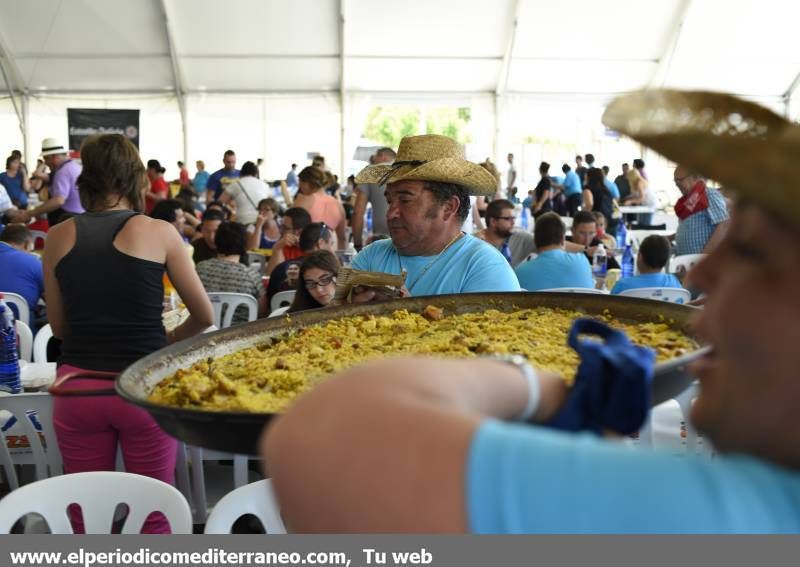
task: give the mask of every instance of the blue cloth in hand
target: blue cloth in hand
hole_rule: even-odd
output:
[[[600,434],[607,429],[622,434],[632,434],[640,429],[649,411],[651,385],[656,354],[652,349],[632,344],[625,334],[593,319],[583,318],[575,321],[568,337],[568,343],[579,355],[581,359],[576,378],[564,406],[547,425],[553,428],[570,431],[588,430]],[[578,338],[581,334],[598,336],[602,341]]]

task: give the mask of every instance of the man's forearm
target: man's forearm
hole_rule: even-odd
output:
[[[52,212],[62,207],[65,201],[65,199],[61,197],[54,197],[49,199],[28,213],[32,217],[36,217],[40,215]]]

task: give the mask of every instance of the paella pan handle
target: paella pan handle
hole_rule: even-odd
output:
[[[87,396],[91,396],[116,395],[113,382],[119,374],[114,372],[82,370],[75,370],[66,373],[59,377],[55,381],[48,390],[51,395],[62,397]],[[67,382],[77,378],[82,378],[106,380],[111,382],[111,386],[107,388],[70,388],[66,386]]]

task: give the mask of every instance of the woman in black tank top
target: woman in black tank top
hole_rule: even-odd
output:
[[[121,135],[102,135],[86,139],[81,149],[83,169],[78,181],[81,200],[87,212],[55,226],[49,233],[44,255],[45,286],[49,318],[54,336],[63,340],[57,375],[75,374],[66,387],[80,390],[97,386],[98,379],[80,377],[95,371],[119,372],[138,359],[177,340],[197,334],[212,324],[212,307],[176,230],[168,223],[141,216],[143,193],[147,184],[144,167],[135,147]],[[117,444],[121,445],[126,471],[173,482],[177,442],[162,431],[149,414],[113,395],[98,397],[61,397],[54,399],[54,423],[66,473],[114,469]],[[162,326],[163,278],[165,269],[191,314],[188,320],[169,335]],[[144,533],[163,533],[169,531],[166,521],[160,513],[144,524]],[[73,517],[73,525],[79,532],[83,525]]]

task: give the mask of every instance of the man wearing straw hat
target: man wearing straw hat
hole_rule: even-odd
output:
[[[357,175],[356,183],[386,184],[385,196],[388,202],[387,221],[390,239],[378,241],[363,249],[353,261],[353,267],[360,270],[397,274],[407,272],[406,287],[411,296],[435,295],[466,292],[519,291],[519,284],[513,271],[502,255],[490,245],[461,231],[461,227],[470,212],[470,195],[493,196],[496,190],[496,179],[483,168],[465,159],[463,146],[448,137],[436,135],[424,135],[402,138],[395,163],[368,166]],[[353,297],[355,302],[365,302],[374,299],[374,291],[367,290]]]
[[[76,160],[69,159],[67,155],[67,148],[55,138],[45,138],[42,143],[42,151],[41,155],[51,172],[50,193],[49,199],[31,211],[22,211],[19,216],[19,222],[27,222],[31,219],[43,214],[47,214],[50,227],[73,216],[84,213],[84,209],[81,203],[77,185],[77,181],[82,169],[80,163]]]
[[[442,360],[421,357],[378,361],[346,371],[304,396],[268,429],[263,446],[284,519],[298,531],[593,533],[800,533],[800,383],[798,379],[800,332],[800,192],[795,163],[800,152],[800,127],[755,104],[718,93],[645,91],[615,99],[605,111],[603,123],[706,177],[716,179],[739,196],[729,231],[711,253],[688,274],[692,284],[707,294],[705,309],[696,311],[696,331],[714,349],[691,366],[702,388],[691,410],[691,421],[718,450],[714,461],[656,451],[636,451],[587,433],[577,435],[537,426],[568,407],[573,395],[559,378],[524,366],[484,359]],[[597,368],[595,375],[614,380],[620,370],[614,374]],[[370,466],[351,467],[353,454]],[[341,451],[340,439],[347,439],[348,451]]]

